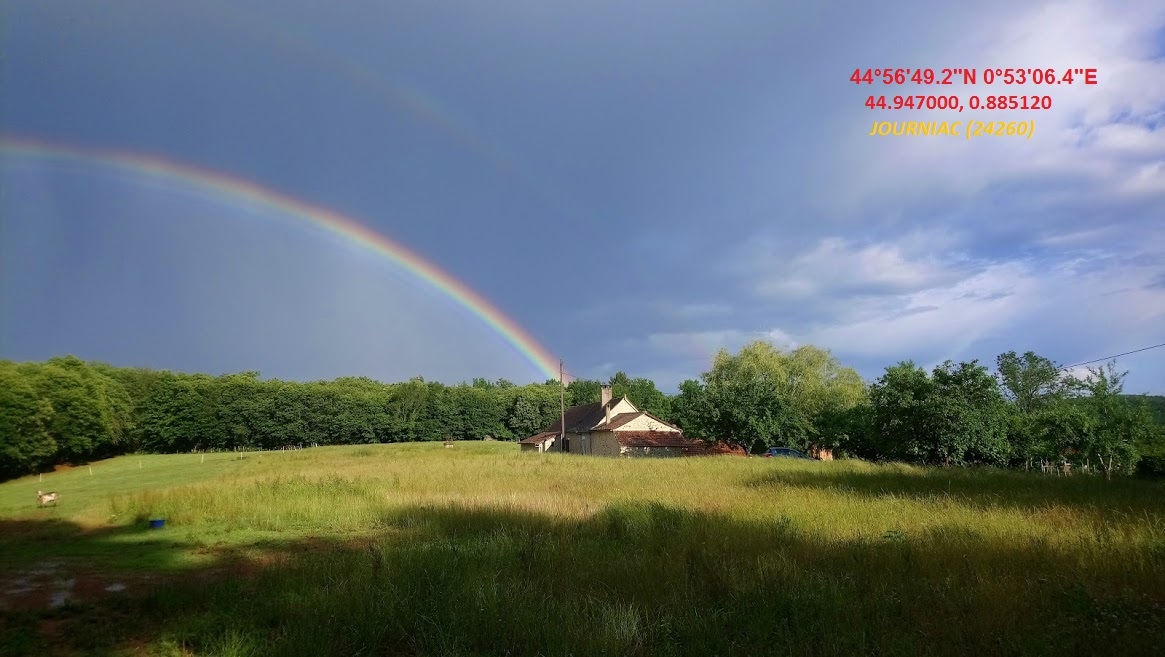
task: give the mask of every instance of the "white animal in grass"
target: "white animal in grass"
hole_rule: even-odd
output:
[[[55,505],[59,499],[59,494],[56,492],[49,492],[47,493],[37,490],[37,498],[38,506],[42,507],[45,506],[51,502]]]

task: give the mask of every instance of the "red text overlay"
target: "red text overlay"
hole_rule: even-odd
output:
[[[870,89],[863,105],[879,114],[909,110],[964,112],[1045,111],[1053,108],[1053,89],[1098,84],[1098,69],[1082,67],[1054,68],[980,68],[962,67],[940,68],[880,68],[855,68],[848,80],[855,85],[909,87],[905,89]],[[888,115],[874,120],[869,136],[949,136],[967,138],[1004,136],[1031,139],[1035,132],[1035,119],[998,121],[985,118],[981,121],[887,121]]]
[[[896,95],[892,96],[880,95],[869,95],[864,103],[866,107],[875,110],[952,110],[958,112],[966,110],[974,111],[987,110],[1049,110],[1053,104],[1051,95],[1012,95],[996,94],[992,95]]]
[[[1054,86],[1059,85],[1098,85],[1096,68],[961,68],[856,68],[849,79],[856,84],[908,85],[1025,85],[1029,84]]]

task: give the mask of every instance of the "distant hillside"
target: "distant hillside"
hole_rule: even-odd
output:
[[[1125,395],[1125,397],[1142,400],[1148,406],[1155,421],[1165,425],[1165,396],[1155,395]]]

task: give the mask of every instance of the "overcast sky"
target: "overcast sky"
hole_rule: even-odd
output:
[[[775,2],[604,1],[196,2],[54,0],[1,5],[0,134],[87,147],[144,153],[240,178],[348,216],[419,253],[491,301],[583,377],[605,378],[618,370],[653,378],[666,390],[704,371],[714,350],[757,338],[827,347],[870,379],[900,359],[930,367],[946,359],[992,361],[1002,350],[1035,351],[1065,365],[1165,342],[1165,8],[1160,1],[979,2],[940,12],[933,3]],[[118,171],[6,153],[0,156],[0,357],[23,360],[68,353],[118,364],[218,373],[245,370],[293,380],[337,377],[543,380],[545,376],[480,320],[389,261],[237,200]],[[869,110],[866,95],[914,90],[848,82],[855,67],[1096,67],[1100,84],[991,90],[1052,95],[1050,112],[978,112],[974,118],[1037,120],[1034,139],[936,139],[868,137],[876,120],[969,120],[969,113]],[[1130,392],[1165,393],[1165,347],[1122,359]],[[991,93],[981,86],[942,88],[943,94]]]

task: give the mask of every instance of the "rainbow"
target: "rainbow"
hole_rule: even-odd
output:
[[[242,30],[254,41],[259,41],[310,62],[326,66],[330,73],[341,76],[361,89],[373,94],[389,106],[435,129],[497,169],[515,176],[533,189],[558,212],[565,214],[576,220],[586,220],[587,214],[559,188],[549,182],[529,166],[524,164],[498,142],[483,135],[464,118],[434,97],[417,87],[400,80],[389,79],[366,65],[336,53],[280,25],[269,17],[243,8],[234,3],[221,5],[201,2],[184,4],[182,8],[214,19],[219,26],[231,26]]]
[[[548,378],[559,378],[559,360],[512,319],[456,278],[416,253],[346,216],[263,187],[250,181],[147,154],[55,144],[28,138],[0,137],[0,154],[80,163],[112,168],[140,176],[187,185],[214,198],[228,202],[248,202],[314,225],[346,241],[381,256],[415,276],[463,307],[482,321]]]

